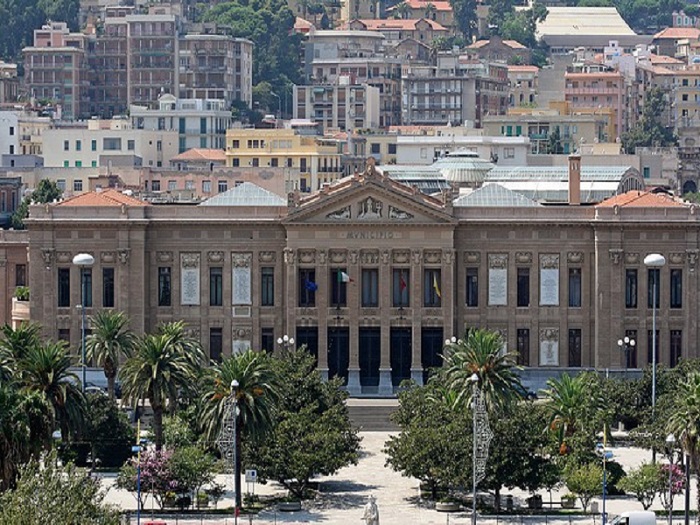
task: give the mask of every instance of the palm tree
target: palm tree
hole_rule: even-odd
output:
[[[684,451],[690,458],[691,469],[697,473],[700,465],[700,373],[696,371],[688,374],[685,380],[680,383],[675,394],[673,408],[667,424],[667,430],[677,436]],[[700,475],[695,479],[700,490]],[[700,492],[698,492],[698,502],[700,505]]]
[[[577,432],[586,428],[595,433],[595,427],[598,423],[598,418],[603,408],[604,402],[596,385],[594,385],[591,376],[584,373],[574,377],[564,373],[560,379],[551,378],[547,382],[548,389],[544,390],[548,399],[545,406],[548,416],[548,429],[557,432],[558,442],[561,452],[565,453],[568,446],[566,441]]]
[[[429,3],[425,6],[424,13],[424,18],[428,19],[429,20],[435,20],[437,12],[437,8],[436,7],[432,2],[427,2]]]
[[[163,414],[169,400],[175,400],[180,390],[186,388],[195,381],[197,371],[190,358],[184,354],[170,336],[165,334],[147,334],[139,342],[133,355],[125,363],[119,372],[123,382],[123,394],[126,400],[134,404],[143,399],[148,399],[153,411],[153,427],[156,450],[161,450],[163,442]]]
[[[237,403],[241,428],[251,435],[260,434],[270,425],[275,405],[279,397],[279,384],[269,355],[263,352],[249,350],[242,353],[235,354],[213,367],[205,380],[204,393],[202,397],[203,405],[202,419],[207,438],[211,441],[216,440],[225,414],[226,401],[231,394],[231,384],[233,380],[238,381],[237,396]]]
[[[188,333],[185,321],[181,321],[164,323],[158,327],[157,333],[169,337],[174,351],[180,353],[188,360],[195,370],[201,370],[202,366],[206,361],[206,358],[199,342]],[[178,398],[184,398],[191,399],[197,396],[197,389],[198,385],[196,381],[193,381],[181,389],[178,396],[169,399],[169,407],[171,414],[175,412]]]
[[[78,377],[70,371],[71,359],[65,343],[61,342],[48,342],[30,347],[23,358],[18,361],[19,383],[24,391],[38,393],[52,406],[52,417],[54,424],[60,428],[63,440],[68,440],[81,430],[85,408],[85,399],[79,387]]]
[[[514,355],[503,351],[503,343],[499,333],[483,329],[469,331],[467,338],[448,343],[445,347],[443,356],[444,362],[442,372],[449,388],[456,390],[459,394],[458,402],[464,406],[471,403],[473,375],[478,376],[478,385],[484,398],[485,403],[489,411],[506,404],[512,399],[520,397],[524,389],[521,383]]]
[[[394,8],[394,18],[401,19],[408,19],[410,16],[412,11],[410,6],[407,2],[403,2],[399,4]]]
[[[120,358],[130,356],[135,343],[135,334],[128,328],[129,318],[122,312],[102,311],[91,317],[92,332],[86,342],[86,352],[88,360],[93,360],[99,365],[103,366],[105,376],[108,383],[108,393],[111,399],[115,399],[115,382],[118,372]]]
[[[5,351],[12,359],[19,360],[27,353],[28,349],[39,344],[41,340],[40,335],[41,326],[35,323],[25,323],[13,329],[11,326],[6,324],[1,328],[2,334],[0,341],[0,349]]]

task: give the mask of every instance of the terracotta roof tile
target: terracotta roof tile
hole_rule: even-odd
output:
[[[449,1],[441,0],[429,1],[431,0],[406,0],[403,2],[407,4],[413,9],[425,9],[428,4],[432,4],[437,11],[452,11],[452,7]],[[388,10],[396,9],[396,5]]]
[[[659,207],[686,207],[686,205],[663,193],[654,193],[646,191],[633,190],[610,198],[603,201],[596,206],[601,207],[612,207],[616,206],[625,207],[638,207],[642,208]]]
[[[225,162],[226,156],[224,150],[214,149],[192,148],[172,158],[173,161],[218,161]]]
[[[363,24],[367,30],[371,31],[392,30],[416,30],[416,24],[421,21],[427,22],[434,31],[448,31],[445,27],[435,21],[423,18],[423,19],[361,19],[353,20]]]
[[[502,40],[503,44],[511,48],[516,49],[526,49],[526,47],[520,43],[514,40]],[[489,44],[491,40],[479,40],[468,46],[467,45],[467,49],[479,49]]]
[[[663,30],[654,35],[654,39],[684,39],[682,38],[696,39],[700,38],[700,30],[695,28],[687,27],[671,27]]]
[[[531,65],[507,65],[508,72],[531,72],[535,73],[539,72],[539,67]]]
[[[67,199],[55,205],[60,206],[99,207],[118,207],[123,205],[128,206],[147,206],[150,204],[113,189],[108,189],[101,191],[84,193]]]
[[[651,63],[655,65],[660,64],[683,64],[683,61],[669,56],[664,55],[650,54],[648,58]]]

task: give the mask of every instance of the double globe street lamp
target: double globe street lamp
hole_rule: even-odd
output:
[[[95,261],[94,257],[87,253],[78,253],[72,260],[73,264],[80,269],[81,302],[80,306],[82,315],[81,324],[81,360],[82,382],[82,392],[85,393],[86,383],[86,342],[85,338],[86,334],[86,307],[88,291],[88,287],[87,270],[92,267]]]

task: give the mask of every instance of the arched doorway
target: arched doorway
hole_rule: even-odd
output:
[[[688,180],[683,183],[682,192],[684,194],[689,193],[693,193],[697,192],[697,184],[692,180]]]

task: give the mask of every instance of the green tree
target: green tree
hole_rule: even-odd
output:
[[[394,18],[401,19],[408,19],[410,16],[412,11],[409,4],[405,2],[402,2],[395,6],[394,13]]]
[[[316,369],[315,358],[304,348],[287,352],[273,361],[276,375],[280,378],[279,392],[280,396],[274,415],[273,427],[250,453],[250,461],[257,466],[260,479],[273,479],[299,498],[304,497],[310,480],[315,475],[333,475],[341,468],[353,464],[357,464],[360,440],[357,429],[353,429],[346,404],[347,394],[342,388],[342,379],[336,378],[325,382]]]
[[[568,490],[578,496],[583,508],[584,512],[586,511],[590,501],[595,495],[602,494],[603,475],[602,466],[597,463],[588,463],[581,465],[572,465],[565,471],[564,478]]]
[[[129,319],[123,312],[104,310],[90,317],[92,331],[86,341],[86,355],[88,360],[93,360],[104,369],[104,373],[108,383],[108,394],[111,399],[115,399],[115,383],[118,372],[120,359],[130,357],[136,341],[135,335],[129,328]]]
[[[210,483],[214,480],[216,467],[216,461],[213,456],[207,453],[199,446],[188,446],[175,449],[172,455],[169,459],[169,468],[174,481],[177,485],[179,493],[191,493],[194,502],[198,494],[203,486]]]
[[[78,378],[70,369],[72,365],[68,350],[63,342],[46,342],[41,344],[30,347],[24,357],[18,361],[17,365],[22,389],[40,394],[52,408],[52,417],[54,424],[60,428],[63,441],[69,441],[80,433],[84,421],[85,405],[85,399],[81,391]]]
[[[472,42],[473,38],[477,35],[478,20],[477,13],[477,4],[476,0],[449,0],[452,7],[454,20],[456,25],[464,39],[468,42]]]
[[[498,332],[482,329],[470,330],[465,339],[460,339],[445,346],[443,367],[440,373],[444,375],[446,386],[458,392],[464,406],[471,403],[472,389],[472,377],[475,373],[478,378],[478,386],[483,394],[487,408],[492,411],[518,397],[523,388],[519,376],[514,354],[503,352],[503,342]]]
[[[690,465],[693,472],[698,473],[698,467],[700,463],[700,372],[691,372],[678,386],[674,407],[667,422],[667,431],[673,433],[679,441],[683,450],[690,458]],[[700,476],[696,476],[696,480],[699,490],[700,488]],[[698,496],[698,503],[700,503],[700,490]]]
[[[149,400],[153,413],[153,427],[156,450],[160,451],[163,444],[163,414],[166,408],[168,400],[176,399],[179,390],[188,388],[196,381],[197,369],[190,356],[184,355],[179,345],[173,343],[173,339],[169,335],[161,334],[146,334],[139,342],[133,355],[125,363],[120,371],[120,377],[123,382],[123,397],[134,406],[144,398]]]
[[[118,510],[103,503],[107,493],[101,489],[99,480],[89,477],[84,470],[76,467],[71,463],[63,467],[57,466],[57,456],[53,452],[43,460],[43,466],[35,459],[22,468],[16,488],[5,493],[0,498],[0,525],[29,525],[47,523],[58,525],[85,524],[117,525],[120,523]]]
[[[629,132],[623,133],[621,138],[623,147],[626,152],[632,154],[637,147],[661,146],[660,147],[675,145],[676,139],[671,128],[664,125],[662,118],[667,104],[663,90],[657,87],[653,87],[645,92],[644,103],[641,118]]]
[[[115,401],[107,396],[100,393],[87,396],[87,409],[85,427],[81,441],[86,445],[91,457],[92,465],[96,465],[94,460],[99,459],[100,464],[104,467],[121,467],[132,455],[132,446],[135,442],[135,431],[124,412],[120,410]]]
[[[561,143],[561,139],[560,130],[559,126],[555,126],[553,131],[549,134],[548,139],[548,150],[550,154],[563,154],[563,147]]]
[[[0,340],[0,351],[4,351],[14,361],[24,357],[29,349],[41,343],[40,334],[41,326],[35,323],[26,323],[14,328],[7,324],[2,327],[2,336]]]
[[[62,193],[55,182],[47,179],[42,179],[38,184],[35,190],[29,195],[24,198],[11,217],[11,223],[13,228],[18,229],[25,229],[24,220],[29,216],[29,205],[32,203],[50,203],[60,199]]]
[[[638,468],[630,471],[625,477],[620,480],[619,485],[625,492],[634,494],[636,498],[643,506],[644,510],[649,510],[658,492],[665,489],[665,483],[661,475],[661,464],[657,463],[643,463]]]
[[[184,321],[177,321],[175,322],[162,323],[158,328],[157,333],[168,337],[173,351],[187,359],[194,370],[199,371],[207,360],[202,349],[199,341],[193,337],[187,329]],[[172,414],[176,411],[178,398],[188,402],[195,398],[198,394],[198,382],[194,381],[189,384],[180,388],[176,396],[169,398],[169,407]]]
[[[424,18],[431,20],[435,20],[437,12],[437,10],[436,6],[432,2],[428,2],[425,7],[424,9],[424,13],[423,14]]]

